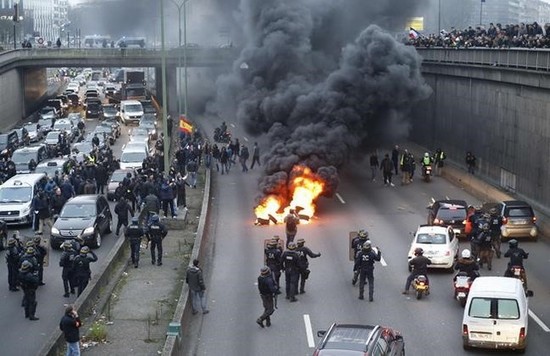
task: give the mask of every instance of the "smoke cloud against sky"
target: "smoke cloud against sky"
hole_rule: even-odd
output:
[[[337,168],[345,164],[354,150],[365,144],[373,147],[405,137],[409,131],[408,113],[413,104],[429,96],[431,91],[422,78],[420,71],[420,59],[413,47],[407,47],[397,42],[392,35],[383,29],[403,32],[406,21],[424,1],[400,0],[371,1],[355,0],[338,1],[330,0],[241,0],[237,19],[243,23],[244,46],[239,59],[235,61],[233,72],[218,79],[216,100],[211,107],[222,116],[235,111],[235,121],[253,135],[268,134],[270,147],[264,157],[265,174],[260,180],[261,195],[281,194],[281,187],[288,186],[289,175],[294,165],[306,165],[322,176],[331,188],[325,194],[331,197],[338,184]]]

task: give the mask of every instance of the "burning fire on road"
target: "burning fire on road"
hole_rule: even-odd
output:
[[[279,191],[268,195],[261,200],[254,210],[256,217],[255,225],[269,225],[270,223],[277,224],[283,223],[284,217],[289,213],[290,209],[294,209],[299,216],[301,223],[308,223],[315,214],[316,206],[316,201],[320,195],[324,192],[326,184],[323,178],[319,175],[313,172],[309,167],[301,166],[295,166],[290,173],[286,186],[281,185]]]

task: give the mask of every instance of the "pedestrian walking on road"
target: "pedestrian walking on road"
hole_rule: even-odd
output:
[[[269,267],[265,266],[260,269],[260,275],[258,278],[258,288],[264,309],[263,314],[255,321],[260,327],[264,328],[264,319],[267,327],[271,327],[271,319],[270,317],[273,313],[276,306],[275,303],[275,299],[278,288],[271,271]]]
[[[115,234],[117,237],[120,233],[120,229],[123,225],[126,229],[128,226],[128,213],[134,218],[134,211],[125,198],[121,197],[115,206],[114,210],[117,215],[117,224]]]
[[[389,157],[389,154],[386,154],[384,158],[381,163],[380,168],[382,171],[384,183],[385,186],[389,185],[393,187],[395,185],[392,183],[393,167],[394,169],[393,164]]]
[[[66,307],[64,316],[61,318],[59,326],[60,330],[63,332],[65,340],[67,344],[67,349],[66,356],[80,356],[80,344],[79,346],[80,339],[79,328],[81,327],[82,323],[74,306],[70,305]]]
[[[369,158],[371,171],[371,180],[374,182],[376,180],[376,176],[379,165],[379,163],[378,156],[376,152],[373,152]]]
[[[192,311],[193,315],[197,314],[200,306],[203,314],[209,313],[207,306],[205,293],[206,289],[203,277],[201,268],[199,266],[199,262],[198,258],[193,260],[193,265],[187,269],[186,276],[186,283],[188,284],[192,302]]]
[[[391,160],[393,164],[394,172],[395,170],[395,175],[397,176],[399,172],[398,171],[399,154],[400,154],[398,144],[397,146],[396,144],[391,153]]]
[[[254,142],[252,158],[250,169],[253,169],[256,162],[259,165],[257,166],[261,166],[260,161],[260,150],[257,142]]]
[[[296,213],[294,209],[290,209],[288,214],[284,217],[285,229],[287,239],[286,244],[286,248],[288,248],[289,244],[294,241],[294,239],[297,233],[297,226],[299,223],[299,217]]]

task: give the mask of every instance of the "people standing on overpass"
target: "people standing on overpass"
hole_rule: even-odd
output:
[[[58,38],[56,42],[57,49],[58,48],[60,48],[62,44],[60,38]]]
[[[265,266],[260,269],[260,275],[257,280],[258,282],[258,288],[264,309],[264,311],[260,317],[255,321],[260,327],[264,328],[264,319],[267,327],[271,327],[271,316],[275,309],[275,300],[276,294],[278,287],[274,279],[273,274],[269,267]]]
[[[186,283],[188,284],[192,302],[192,314],[194,315],[198,313],[200,305],[203,314],[207,314],[210,312],[207,308],[206,298],[205,293],[206,289],[201,268],[199,266],[199,259],[194,259],[192,263],[193,265],[187,269],[186,274]]]

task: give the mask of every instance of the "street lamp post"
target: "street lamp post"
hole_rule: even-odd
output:
[[[168,136],[167,103],[167,86],[166,79],[167,81],[166,68],[166,55],[165,42],[164,19],[164,0],[160,0],[160,9],[161,31],[161,66],[162,88],[162,118],[163,122],[164,144],[163,143],[164,151],[163,149],[164,157],[164,172],[168,174],[169,168],[169,155],[170,137]]]
[[[188,89],[187,82],[187,48],[186,23],[187,19],[186,12],[186,5],[189,0],[183,0],[180,4],[174,0],[169,0],[178,8],[178,68],[181,68],[181,57],[180,52],[182,44],[182,31],[181,24],[182,10],[183,8],[184,28],[184,46],[183,50],[184,64],[184,114],[187,119],[187,93]],[[182,114],[181,99],[181,95],[178,95],[177,101],[178,109],[178,114]],[[178,72],[177,82],[177,86],[181,91],[181,76]]]

